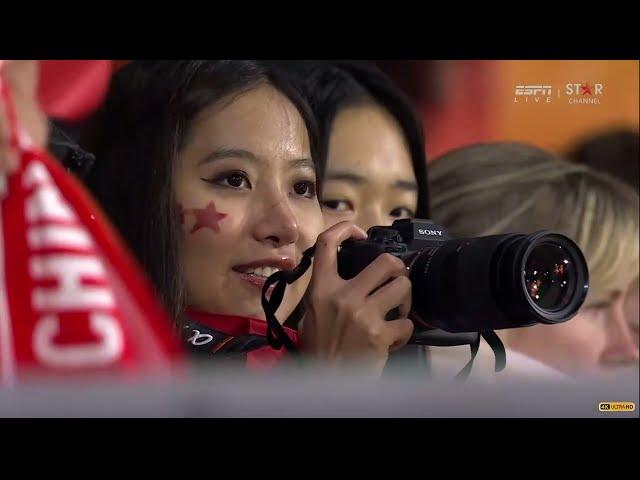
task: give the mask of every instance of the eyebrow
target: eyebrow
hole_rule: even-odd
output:
[[[415,192],[419,189],[417,183],[408,181],[399,180],[394,184],[394,188]]]
[[[366,178],[360,175],[348,172],[339,171],[335,171],[327,174],[327,180],[336,180],[345,181],[356,184],[362,184],[366,182]]]
[[[293,159],[289,161],[289,168],[309,168],[315,170],[316,166],[314,162],[309,158],[300,158],[298,159]]]
[[[222,148],[215,150],[198,162],[198,165],[200,165],[222,159],[231,158],[240,158],[259,163],[265,163],[264,159],[250,151],[243,149],[229,148]],[[315,163],[309,158],[300,158],[289,160],[289,168],[310,168],[315,170]]]
[[[355,173],[343,171],[335,171],[327,174],[326,180],[332,180],[345,181],[357,185],[361,185],[367,182],[366,177]],[[414,192],[418,190],[418,186],[415,182],[399,180],[393,184],[393,188]]]
[[[198,162],[198,165],[201,165],[205,163],[212,162],[222,159],[229,158],[241,158],[255,162],[261,162],[260,158],[252,152],[247,150],[241,149],[230,149],[223,148],[215,150]]]

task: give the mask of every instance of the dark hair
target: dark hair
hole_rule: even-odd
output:
[[[620,179],[635,188],[636,192],[640,191],[639,169],[640,141],[640,133],[630,128],[616,128],[588,137],[575,146],[567,156],[577,162],[610,174]]]
[[[317,129],[314,118],[303,96],[274,63],[253,61],[184,61],[135,61],[122,68],[114,77],[106,102],[93,122],[87,147],[98,159],[85,181],[121,233],[149,276],[170,313],[178,321],[184,308],[184,286],[180,255],[180,234],[172,184],[175,157],[182,147],[194,117],[205,108],[230,95],[243,93],[266,81],[281,92],[295,105],[305,122],[309,136],[312,158],[317,156]]]
[[[299,61],[288,64],[288,70],[301,86],[318,121],[320,132],[320,146],[318,167],[322,177],[325,172],[329,141],[335,117],[342,109],[359,104],[374,103],[383,107],[394,117],[401,127],[409,147],[415,176],[418,184],[418,196],[416,216],[420,218],[428,218],[430,214],[429,209],[427,166],[423,128],[422,124],[409,99],[387,76],[372,63],[363,61]]]

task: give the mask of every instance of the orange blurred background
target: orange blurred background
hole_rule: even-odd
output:
[[[639,129],[639,89],[640,62],[636,60],[586,60],[574,61],[552,60],[492,60],[488,61],[386,61],[378,63],[414,100],[423,117],[427,141],[427,154],[430,159],[458,147],[481,141],[513,140],[527,142],[557,152],[563,152],[586,136],[620,126]],[[567,84],[602,84],[602,94],[598,96],[600,104],[569,104],[565,89]],[[514,103],[516,85],[547,85],[552,87],[551,103]],[[414,63],[411,69],[407,68],[407,63]]]
[[[586,137],[617,127],[625,127],[638,130],[640,113],[640,60],[471,60],[437,61],[415,60],[393,60],[376,62],[412,99],[422,117],[425,127],[427,158],[430,160],[450,150],[474,143],[489,141],[523,141],[562,154]],[[602,94],[598,96],[599,104],[570,104],[565,88],[567,84],[602,84]],[[516,85],[546,85],[552,87],[551,102],[532,103],[514,102]],[[114,61],[114,71],[123,66],[128,60]]]

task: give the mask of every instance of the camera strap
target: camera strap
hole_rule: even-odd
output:
[[[474,361],[479,349],[480,341],[480,337],[484,338],[494,352],[495,358],[495,372],[500,372],[506,367],[506,354],[504,346],[497,334],[492,330],[486,330],[484,331],[480,331],[479,334],[474,341],[470,343],[471,357],[463,369],[456,375],[455,379],[460,380],[466,380],[471,372]]]
[[[262,305],[266,316],[267,328],[267,341],[272,348],[279,350],[283,345],[289,352],[296,352],[297,348],[278,320],[275,314],[282,301],[286,285],[292,283],[298,279],[307,271],[310,266],[315,249],[315,245],[306,250],[303,254],[301,261],[293,270],[282,270],[271,275],[266,281],[263,287],[262,294]],[[270,287],[275,284],[269,299],[267,299],[267,293]]]

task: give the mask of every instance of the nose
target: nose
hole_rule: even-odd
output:
[[[612,302],[607,311],[606,330],[606,344],[601,356],[601,362],[607,364],[621,364],[638,363],[639,355],[638,344],[634,338],[624,311],[624,297],[620,296]]]
[[[263,209],[258,213],[258,218],[254,230],[254,235],[255,239],[262,243],[269,243],[274,247],[279,247],[294,243],[299,239],[299,230],[298,221],[287,199],[279,197],[275,203],[271,202],[267,203]]]

